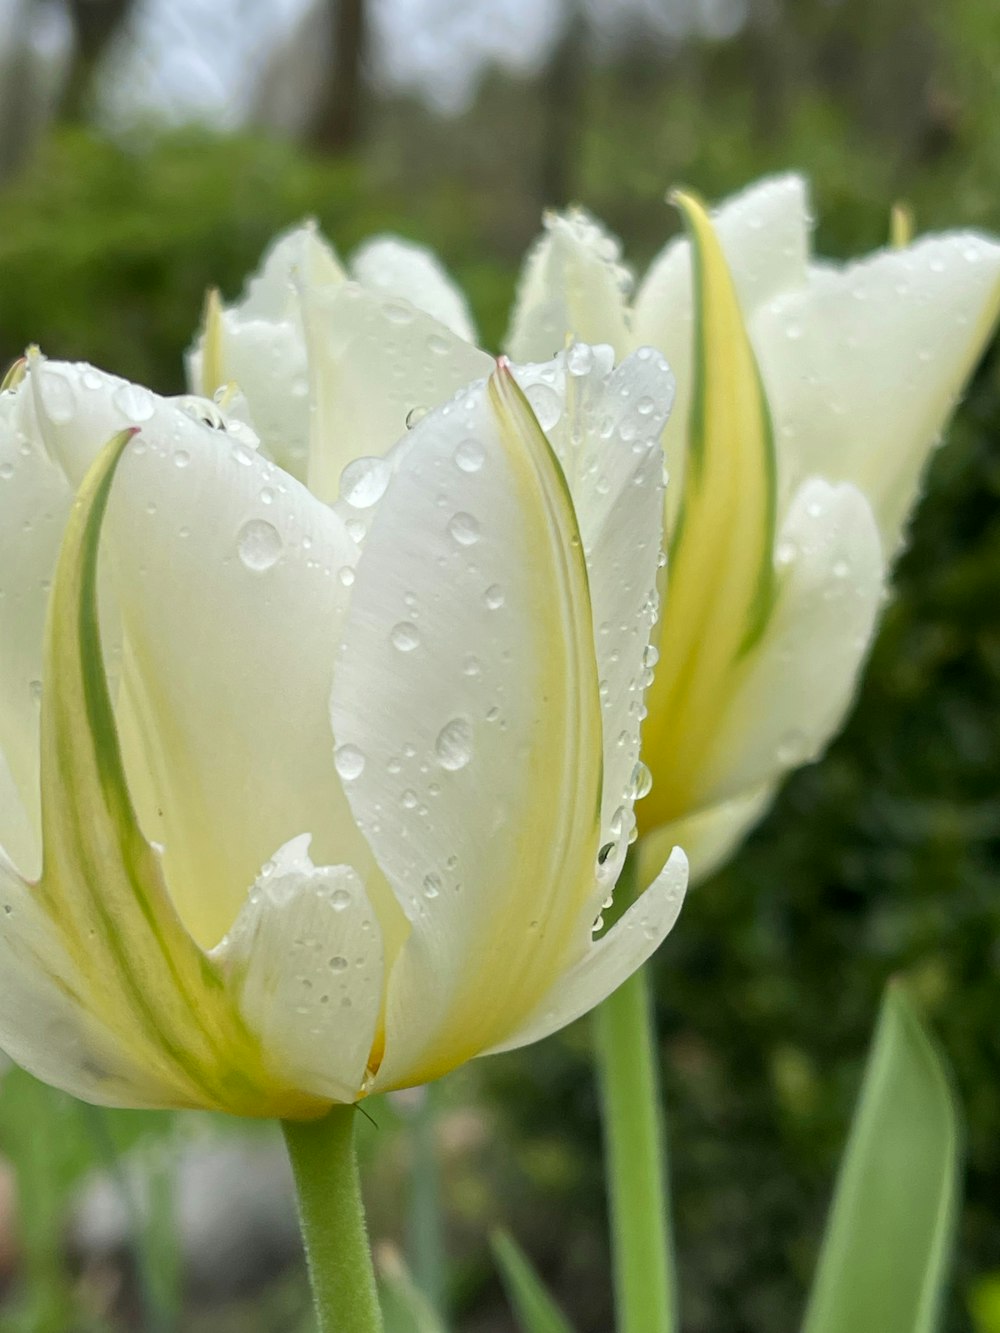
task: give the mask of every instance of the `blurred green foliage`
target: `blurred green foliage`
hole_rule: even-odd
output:
[[[933,467],[860,698],[850,722],[823,762],[795,775],[738,859],[693,895],[656,964],[669,1106],[686,1333],[765,1333],[797,1328],[879,998],[887,976],[903,974],[933,1020],[954,1066],[967,1121],[968,1174],[949,1330],[999,1328],[995,1272],[1000,1241],[1000,1025],[996,1022],[1000,917],[1000,359],[995,350],[983,366]],[[84,358],[164,391],[176,391],[206,287],[234,296],[276,230],[314,214],[343,255],[370,233],[390,229],[434,245],[468,292],[488,346],[501,342],[520,255],[538,226],[544,100],[536,87],[493,81],[465,121],[445,124],[405,102],[380,109],[363,162],[320,162],[275,141],[188,133],[114,146],[78,130],[58,132],[0,200],[0,356],[12,358],[31,340],[52,356]],[[1000,229],[1000,38],[989,6],[966,0],[944,7],[844,0],[835,6],[789,5],[769,47],[755,31],[728,45],[688,47],[667,64],[641,54],[626,63],[586,71],[568,188],[624,236],[630,258],[644,263],[677,227],[662,196],[679,180],[717,198],[767,170],[801,168],[814,179],[818,249],[840,257],[883,243],[893,200],[907,198],[921,228],[971,224]],[[509,1328],[485,1243],[491,1224],[509,1224],[582,1333],[611,1327],[596,1107],[583,1023],[551,1043],[486,1063],[453,1081],[452,1102],[476,1095],[492,1110],[475,1175],[449,1167],[453,1305],[468,1329]],[[49,1180],[18,1124],[65,1116],[50,1132],[72,1156],[79,1138],[74,1117],[34,1087],[35,1111],[6,1096],[0,1099],[0,1148],[14,1158],[34,1203],[22,1220],[30,1259],[24,1302],[69,1299],[51,1276],[60,1209],[81,1167],[71,1163]],[[301,1287],[288,1287],[254,1308],[262,1329],[301,1318]],[[377,1235],[400,1197],[377,1159],[373,1181]],[[52,1312],[0,1327],[31,1333],[61,1327]],[[900,65],[885,65],[885,50],[898,38]],[[247,1312],[233,1314],[233,1327],[252,1328]]]

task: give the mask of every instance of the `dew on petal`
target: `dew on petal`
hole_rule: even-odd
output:
[[[382,498],[389,483],[391,472],[390,466],[383,458],[363,457],[352,461],[343,469],[340,479],[340,498],[354,508],[363,509],[374,505]]]
[[[353,781],[360,777],[365,767],[365,757],[362,751],[352,744],[345,744],[336,748],[334,752],[334,762],[337,773],[343,781]]]
[[[237,542],[239,558],[246,568],[255,571],[263,571],[272,567],[279,559],[283,546],[281,536],[273,525],[265,520],[253,519],[245,523],[239,531]]]
[[[446,723],[439,733],[435,743],[435,753],[440,766],[447,770],[454,771],[462,769],[469,763],[472,757],[473,734],[470,721],[463,717],[456,717]]]

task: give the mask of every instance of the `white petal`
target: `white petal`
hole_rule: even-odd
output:
[[[788,175],[765,178],[722,204],[711,217],[733,278],[744,316],[778,293],[797,290],[806,284],[810,221],[806,184],[800,176]],[[646,343],[662,351],[677,378],[677,398],[663,438],[672,483],[666,501],[671,520],[681,493],[680,483],[690,406],[693,330],[691,255],[689,241],[683,235],[671,241],[652,264],[638,291],[632,318],[632,345]]]
[[[69,958],[55,927],[34,901],[32,887],[22,881],[9,864],[0,856],[0,1048],[37,1078],[92,1103],[135,1107],[167,1107],[187,1104],[186,1096],[147,1065],[138,1066],[129,1059],[123,1033],[111,1030],[95,1013],[91,984]]]
[[[114,573],[127,641],[123,700],[119,713],[129,779],[146,835],[165,846],[165,869],[171,893],[188,929],[203,946],[213,946],[229,928],[259,868],[276,847],[301,833],[310,833],[319,864],[351,863],[369,883],[370,857],[345,804],[333,765],[327,701],[356,549],[336,515],[300,485],[244,445],[166,405],[130,447],[117,475],[103,539]]]
[[[296,1088],[336,1101],[353,1102],[360,1092],[380,1010],[383,979],[382,935],[360,878],[347,865],[315,867],[308,854],[307,834],[283,846],[264,868],[230,933],[213,953],[230,974],[245,1020],[262,1041],[266,1061],[273,1073]]]
[[[580,946],[582,909],[593,893],[599,833],[597,820],[602,742],[589,601],[580,547],[561,472],[536,424],[522,435],[495,406],[496,381],[477,384],[417,426],[374,521],[360,560],[332,701],[339,767],[355,813],[414,928],[389,977],[385,1051],[374,1089],[425,1080],[498,1040],[537,999]],[[514,387],[502,393],[524,405]]]
[[[605,935],[594,943],[582,959],[558,980],[536,1009],[516,1032],[483,1054],[493,1054],[514,1049],[539,1040],[559,1030],[599,1004],[649,959],[673,927],[683,903],[688,877],[687,860],[681,849],[675,848],[659,875]]]
[[[434,254],[426,248],[398,238],[386,236],[371,239],[354,252],[349,265],[353,278],[374,293],[402,298],[446,326],[459,338],[475,344],[476,334],[465,296],[444,269]]]
[[[583,210],[575,209],[566,214],[547,214],[544,232],[527,257],[520,281],[506,344],[509,354],[518,362],[546,361],[564,348],[570,337],[591,344],[610,343],[621,356],[628,348],[626,303],[632,277],[620,262],[620,244]]]
[[[446,401],[461,387],[490,370],[491,359],[436,320],[400,298],[388,298],[369,293],[355,283],[305,290],[302,294],[308,344],[313,416],[308,477],[310,489],[323,500],[334,500],[345,465],[360,457],[382,456],[406,433],[407,427],[425,411]]]
[[[763,637],[748,658],[741,681],[725,709],[705,762],[700,805],[712,805],[779,778],[785,771],[815,759],[838,728],[851,699],[872,636],[884,590],[885,567],[874,517],[866,499],[854,486],[811,479],[796,494],[778,538],[778,568],[782,579],[775,606]]]
[[[727,861],[750,830],[763,816],[773,800],[776,788],[775,784],[768,783],[747,793],[654,829],[644,835],[636,846],[639,862],[639,883],[653,876],[673,846],[683,847],[689,863],[690,884],[694,886],[706,879]]]
[[[30,386],[25,381],[16,391],[0,396],[0,647],[0,744],[13,787],[10,826],[0,825],[0,842],[24,874],[34,878],[40,869],[39,744],[40,697],[42,684],[42,645],[49,586],[73,492],[60,466],[49,457],[36,427]],[[18,821],[14,802],[19,803],[32,833],[27,841],[14,831]]]
[[[521,368],[517,377],[562,462],[578,516],[587,562],[604,729],[604,782],[602,798],[602,880],[614,884],[623,863],[634,822],[632,811],[644,690],[651,679],[653,656],[648,647],[657,607],[656,586],[661,547],[663,507],[663,457],[658,443],[674,397],[674,377],[663,358],[651,349],[641,349],[613,370],[611,349],[576,343],[552,363]],[[592,922],[600,903],[590,905]]]
[[[845,268],[813,268],[808,288],[776,300],[760,310],[750,327],[772,409],[780,461],[787,487],[810,475],[852,481],[869,496],[875,509],[887,554],[891,557],[899,543],[902,527],[914,502],[924,464],[980,354],[1000,308],[1000,246],[971,232],[924,238],[905,250],[887,250]]]
[[[298,309],[297,286],[343,281],[346,276],[332,249],[313,221],[281,233],[272,243],[265,254],[258,272],[249,278],[243,298],[236,307],[244,317],[271,320],[279,320],[294,317]]]
[[[250,403],[254,426],[270,456],[292,474],[304,480],[307,466],[309,431],[308,373],[298,290],[305,285],[343,282],[345,275],[332,250],[312,223],[285,232],[270,246],[257,273],[250,278],[241,301],[221,311],[217,371],[221,384],[236,382]],[[211,396],[220,385],[203,382],[203,333],[187,355],[188,378],[193,392]]]

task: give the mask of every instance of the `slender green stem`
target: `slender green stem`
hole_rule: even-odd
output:
[[[383,1327],[367,1233],[354,1142],[355,1107],[335,1106],[322,1120],[306,1122],[284,1121],[282,1125],[296,1184],[300,1219],[317,1318],[318,1333],[380,1333]]]
[[[409,1113],[409,1134],[411,1153],[408,1231],[408,1247],[414,1280],[437,1314],[443,1315],[445,1304],[445,1270],[437,1136],[436,1096],[433,1084],[413,1091],[417,1093],[416,1105]]]
[[[601,1097],[614,1276],[617,1333],[674,1333],[677,1328],[676,1280],[667,1187],[667,1148],[652,996],[646,969],[640,969],[598,1008],[595,1023],[595,1060]],[[615,894],[616,916],[635,899],[635,861],[629,857]]]

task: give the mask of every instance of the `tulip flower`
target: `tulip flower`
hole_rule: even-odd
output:
[[[391,236],[370,239],[355,252],[346,271],[313,223],[283,233],[271,244],[240,302],[224,308],[214,292],[208,298],[204,334],[187,355],[191,390],[207,397],[234,381],[252,401],[254,426],[270,457],[317,492],[335,496],[341,468],[351,459],[342,452],[363,437],[365,454],[382,454],[404,433],[407,417],[443,401],[464,384],[490,371],[484,357],[474,351],[475,332],[464,297],[428,250]],[[313,455],[311,476],[309,443],[313,404],[322,396],[328,421],[337,408],[346,416],[347,436],[339,452]],[[337,375],[317,375],[315,341],[336,333]],[[415,379],[420,390],[419,402],[399,395]],[[362,373],[370,366],[377,371],[372,379]]]
[[[592,1007],[648,957],[673,924],[684,891],[685,861],[678,853],[618,923],[595,941],[594,929],[623,862],[644,777],[637,751],[661,538],[663,429],[674,385],[662,356],[640,349],[615,369],[609,352],[574,345],[545,366],[496,368],[414,426],[385,459],[354,460],[339,501],[329,505],[263,454],[248,422],[205,399],[165,399],[87,366],[51,363],[31,353],[0,393],[0,501],[5,507],[0,612],[1,1046],[38,1077],[90,1101],[115,1105],[211,1108],[302,1121],[375,1092],[429,1081],[474,1056],[537,1040]],[[316,403],[310,445],[343,451],[342,422]]]
[[[525,361],[549,356],[568,334],[613,345],[620,356],[646,342],[661,348],[678,378],[677,403],[662,437],[671,481],[665,506],[670,578],[655,642],[660,658],[643,733],[643,752],[654,778],[651,795],[638,806],[641,864],[647,868],[675,841],[689,852],[695,877],[720,864],[767,807],[784,775],[818,756],[843,720],[875,629],[889,571],[919,491],[924,466],[993,327],[1000,305],[1000,245],[971,231],[930,236],[842,266],[810,259],[808,199],[800,177],[764,180],[724,204],[711,220],[694,198],[678,197],[688,236],[672,241],[653,263],[632,301],[618,243],[582,211],[551,216],[524,269],[509,336],[510,354]]]

